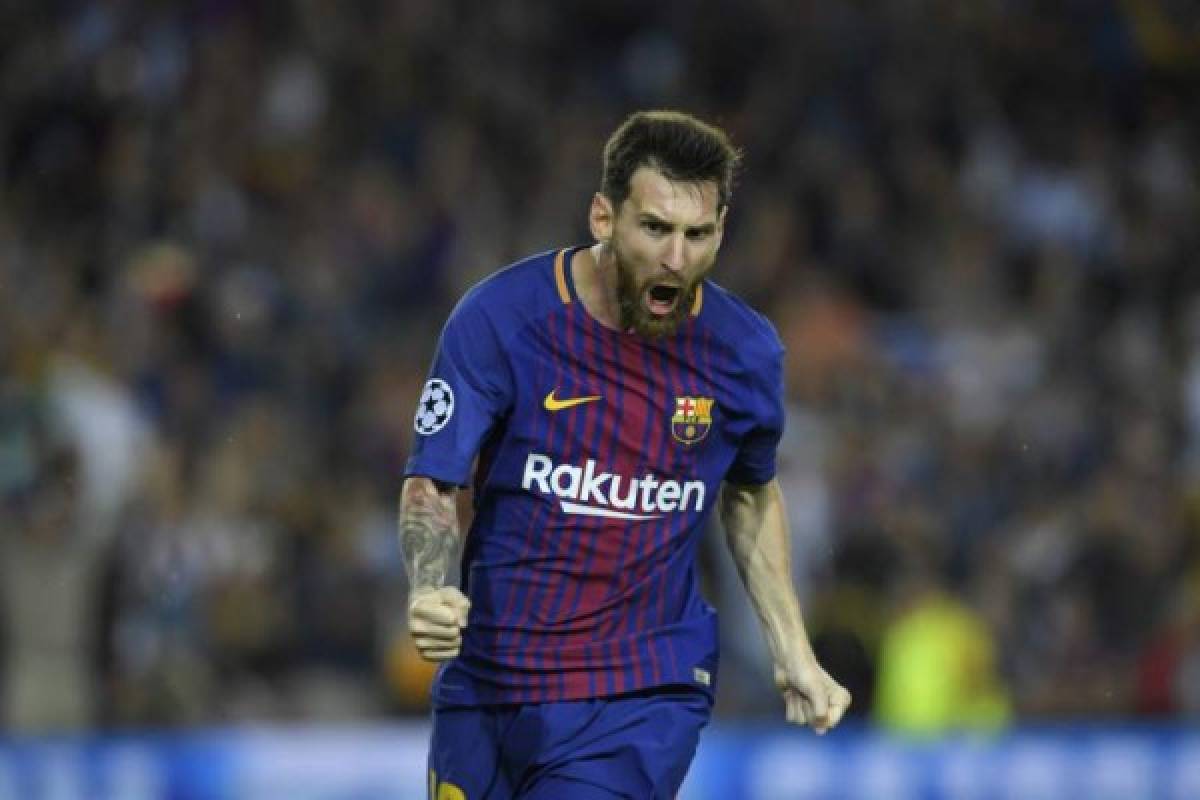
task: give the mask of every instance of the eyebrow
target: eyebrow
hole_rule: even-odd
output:
[[[656,223],[671,230],[679,227],[651,212],[644,211],[638,213],[639,221]],[[715,231],[717,225],[713,222],[709,222],[701,225],[687,226],[685,230],[688,233],[711,233]]]

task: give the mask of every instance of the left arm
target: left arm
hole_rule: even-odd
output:
[[[718,507],[728,546],[766,637],[774,666],[775,682],[784,696],[788,722],[811,725],[819,735],[837,725],[851,701],[850,694],[827,674],[818,664],[810,644],[791,576],[790,538],[783,495],[777,481],[751,487],[723,483]]]

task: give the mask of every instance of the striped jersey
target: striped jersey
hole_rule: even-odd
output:
[[[722,481],[759,485],[775,477],[775,448],[782,432],[782,347],[770,322],[710,280],[700,285],[690,314],[673,335],[655,340],[610,329],[591,316],[576,295],[569,264],[578,247],[531,257],[497,272],[467,293],[447,320],[416,412],[414,449],[405,472],[474,488],[475,515],[465,541],[460,582],[471,603],[460,655],[440,668],[432,693],[438,706],[560,701],[614,695],[666,684],[687,684],[713,693],[717,666],[716,614],[700,595],[695,554]]]

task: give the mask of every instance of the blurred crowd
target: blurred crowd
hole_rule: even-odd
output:
[[[472,3],[465,0],[53,0],[0,6],[0,729],[31,731],[96,726],[175,726],[245,720],[329,720],[424,712],[429,671],[407,644],[395,508],[415,404],[439,327],[461,291],[489,272],[526,254],[586,240],[586,203],[598,184],[602,140],[635,107],[681,107],[724,125],[747,152],[716,277],[771,316],[788,346],[789,429],[779,457],[795,543],[794,571],[821,659],[856,694],[855,712],[909,730],[1000,725],[1011,719],[1200,713],[1200,82],[1200,15],[1176,0],[935,0]],[[705,582],[726,623],[719,712],[724,718],[781,717],[764,648],[716,531],[704,551]]]

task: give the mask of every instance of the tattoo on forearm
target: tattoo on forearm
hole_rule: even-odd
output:
[[[459,536],[454,491],[442,493],[429,479],[411,478],[405,484],[401,499],[399,526],[402,550],[411,588],[440,588],[445,584],[451,561],[457,555]]]

